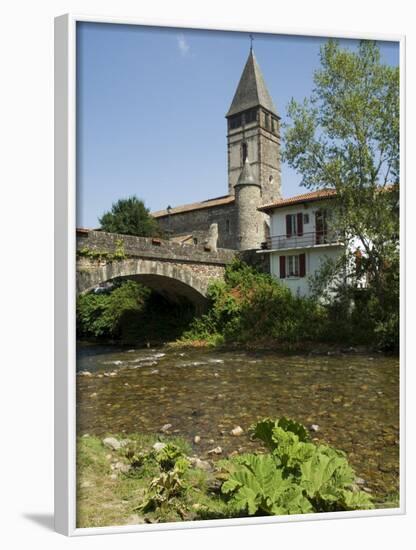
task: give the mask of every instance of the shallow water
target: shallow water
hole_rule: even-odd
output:
[[[399,473],[399,359],[380,355],[286,355],[275,353],[222,352],[205,350],[131,349],[79,344],[77,363],[77,429],[79,434],[99,435],[137,432],[146,433],[158,432],[164,424],[171,424],[170,433],[182,436],[191,441],[198,434],[202,441],[194,447],[195,453],[204,458],[208,450],[220,445],[224,456],[235,450],[243,451],[261,448],[258,443],[250,441],[246,431],[251,424],[260,418],[287,416],[297,420],[309,427],[313,424],[319,427],[313,436],[346,452],[357,473],[373,493],[384,495],[398,491]],[[238,437],[229,434],[237,424],[246,432]],[[81,371],[88,371],[90,375],[81,375]]]

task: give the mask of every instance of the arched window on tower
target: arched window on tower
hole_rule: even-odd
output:
[[[247,156],[247,143],[243,142],[242,145],[242,160],[243,164],[245,163]]]

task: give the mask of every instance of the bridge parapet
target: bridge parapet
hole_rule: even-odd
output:
[[[114,254],[122,247],[124,253],[127,257],[134,258],[147,258],[156,260],[175,261],[194,264],[198,263],[220,265],[227,265],[233,260],[237,253],[233,250],[225,249],[210,250],[202,245],[183,244],[167,240],[156,238],[139,237],[127,235],[109,233],[100,231],[77,229],[77,251],[80,252],[86,250],[98,253],[98,252]]]

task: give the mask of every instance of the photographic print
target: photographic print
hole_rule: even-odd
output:
[[[311,517],[319,513],[390,511],[400,508],[400,369],[399,359],[400,215],[400,129],[399,42],[176,28],[77,21],[76,30],[76,528],[87,528],[289,516]]]

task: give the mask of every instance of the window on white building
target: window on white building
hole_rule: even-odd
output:
[[[287,276],[290,276],[288,277],[294,276],[298,277],[299,275],[299,255],[291,255],[286,257],[287,266],[286,264]]]
[[[287,215],[286,220],[287,218],[287,231],[288,235],[296,235],[297,233],[297,215],[295,214],[289,214],[291,215]]]
[[[294,236],[303,236],[303,213],[296,213],[294,214],[290,214],[286,215],[286,237],[288,238]]]
[[[280,272],[280,278],[282,279],[290,277],[306,277],[306,256],[304,252],[303,254],[293,255],[280,256],[279,262]]]

